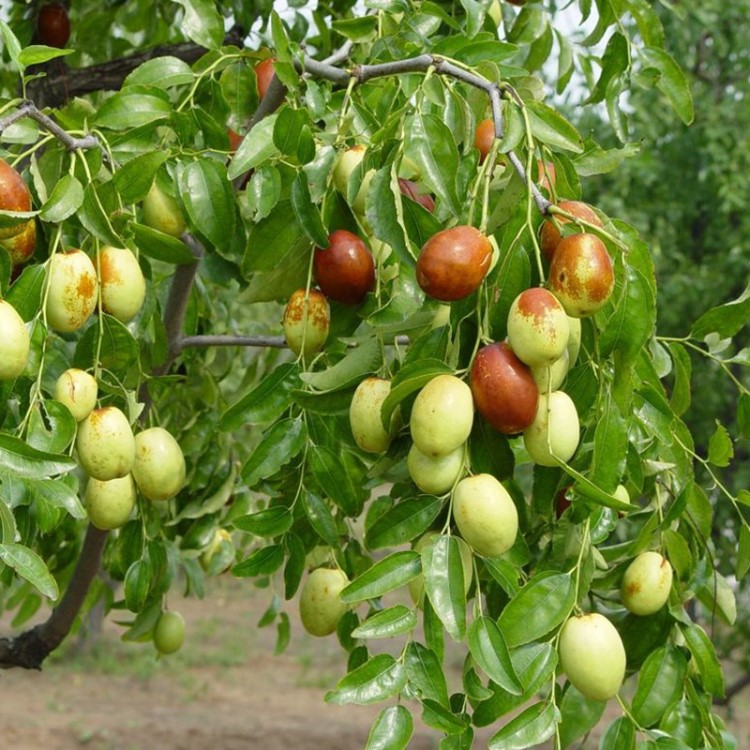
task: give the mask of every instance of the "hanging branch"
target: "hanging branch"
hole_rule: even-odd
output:
[[[40,111],[35,103],[31,101],[24,101],[15,112],[0,120],[0,133],[16,122],[28,117],[34,120],[48,131],[65,145],[70,152],[80,149],[84,150],[99,147],[99,142],[96,136],[89,134],[80,138],[73,137],[58,125],[52,118]]]

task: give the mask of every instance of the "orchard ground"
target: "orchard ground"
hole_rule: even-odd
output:
[[[184,614],[188,627],[187,643],[181,652],[158,661],[151,643],[129,644],[121,643],[116,611],[105,620],[103,634],[92,649],[82,650],[74,638],[50,658],[43,673],[13,670],[0,674],[0,732],[4,746],[16,750],[153,750],[247,750],[255,747],[264,750],[358,750],[364,748],[371,723],[382,706],[358,707],[326,705],[322,696],[345,672],[345,656],[333,636],[319,640],[302,632],[294,602],[285,605],[292,621],[292,641],[282,656],[274,656],[275,628],[257,629],[257,623],[271,598],[269,592],[226,576],[213,580],[205,600],[172,598],[171,606]],[[728,714],[730,729],[738,739],[738,748],[750,748],[750,697],[747,691],[737,696]],[[415,733],[409,746],[410,750],[437,750],[440,734],[424,727],[415,715]],[[460,684],[460,662],[457,654],[446,655],[454,688]],[[498,727],[480,729],[474,746],[480,750]],[[9,633],[8,617],[0,618],[0,631]],[[583,747],[597,748],[596,732]],[[617,706],[612,700],[607,715],[617,716]]]

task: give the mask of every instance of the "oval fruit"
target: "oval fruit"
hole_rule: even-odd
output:
[[[454,537],[458,542],[463,571],[464,587],[464,593],[467,594],[471,586],[473,575],[473,557],[471,549],[465,541],[458,537]],[[423,608],[425,591],[424,580],[424,574],[420,573],[415,578],[411,579],[408,585],[410,595],[413,601],[418,607]],[[441,536],[439,532],[435,531],[428,531],[413,546],[414,551],[421,553],[428,546],[436,541]]]
[[[304,351],[305,357],[309,357],[322,349],[327,339],[330,327],[330,307],[327,299],[323,293],[317,290],[298,289],[292,294],[285,308],[283,318],[283,328],[286,341],[290,349],[298,356]]]
[[[135,506],[136,498],[136,489],[131,473],[125,476],[107,481],[101,481],[91,477],[87,484],[84,500],[86,510],[90,523],[100,530],[112,530],[120,527],[127,522]]]
[[[340,152],[336,159],[333,170],[333,183],[339,193],[346,199],[348,195],[348,187],[350,176],[363,160],[367,150],[366,146],[360,144]],[[370,184],[375,170],[370,170],[363,175],[357,194],[351,202],[352,209],[359,215],[364,215],[366,199]]]
[[[162,612],[153,631],[153,643],[159,653],[163,655],[168,655],[177,652],[184,644],[186,628],[184,619],[180,613],[170,610]]]
[[[563,307],[552,293],[541,287],[527,289],[517,296],[511,306],[507,321],[508,342],[518,358],[531,367],[550,365],[561,357],[567,346],[570,330],[568,318]]]
[[[602,241],[593,234],[582,233],[572,235],[562,239],[557,247],[550,267],[549,278],[552,291],[559,300],[568,315],[579,318],[592,315],[604,305],[614,290],[614,271],[612,261]]]
[[[461,536],[477,554],[487,557],[495,557],[503,554],[513,546],[518,532],[518,516],[516,507],[509,493],[495,477],[489,474],[480,474],[460,480],[453,495],[453,516]]]
[[[550,365],[536,367],[532,369],[532,374],[540,392],[545,393],[552,391],[558,390],[567,375],[569,368],[569,355],[567,347],[561,357]]]
[[[326,249],[316,248],[314,258],[314,275],[318,286],[328,298],[349,305],[358,305],[363,301],[367,293],[375,287],[375,267],[373,257],[363,240],[356,235],[346,230],[336,230],[329,235],[329,245]]]
[[[138,433],[135,437],[135,460],[132,468],[133,476],[142,495],[151,501],[166,501],[175,496],[184,486],[186,470],[183,452],[174,437],[162,427],[154,427]]]
[[[451,489],[463,472],[464,468],[464,446],[462,445],[449,453],[439,456],[431,456],[423,453],[413,444],[407,456],[407,467],[410,477],[422,492],[435,495],[442,495]]]
[[[441,301],[453,301],[461,299],[471,294],[480,286],[490,267],[492,259],[492,246],[487,237],[473,226],[461,225],[435,233],[421,249],[416,268],[417,282],[426,294]]]
[[[672,585],[673,571],[669,562],[660,553],[653,551],[640,553],[627,568],[623,577],[621,587],[621,598],[624,605],[633,614],[642,616],[653,614],[662,608],[668,600]]]
[[[489,118],[479,122],[476,128],[474,140],[474,147],[479,150],[479,163],[482,164],[485,160],[491,149],[495,138],[495,127],[493,119]]]
[[[532,460],[539,465],[552,467],[557,465],[554,457],[566,462],[571,458],[577,449],[580,437],[580,430],[578,414],[575,405],[568,395],[562,391],[554,391],[549,394],[541,393],[535,418],[531,425],[524,431],[524,445]]]
[[[154,182],[143,201],[143,215],[144,223],[151,228],[174,237],[178,237],[186,231],[187,225],[184,216],[177,200],[166,193]]]
[[[0,380],[11,380],[22,374],[27,363],[30,347],[30,337],[24,321],[13,306],[5,300],[0,300]]]
[[[212,568],[211,564],[214,559],[220,552],[223,544],[231,548],[232,543],[231,536],[227,530],[222,528],[216,530],[211,541],[202,552],[199,558],[199,562],[203,570],[207,572]],[[218,571],[210,571],[213,572],[220,572]]]
[[[62,253],[56,253],[50,258],[48,270],[48,288],[46,308],[46,320],[49,327],[58,332],[72,332],[82,327],[93,313],[98,301],[98,283],[95,269],[91,260],[82,250],[72,249]]]
[[[0,158],[0,210],[15,212],[26,212],[31,211],[31,194],[27,185],[19,173],[4,160]],[[20,233],[27,224],[19,223],[12,226],[0,227],[0,239],[6,239]]]
[[[475,406],[481,415],[499,432],[509,435],[521,432],[531,424],[536,414],[539,392],[531,371],[516,355],[506,343],[497,342],[479,349],[472,365],[470,383]]]
[[[350,583],[347,577],[340,569],[317,568],[309,574],[300,594],[299,604],[300,620],[305,630],[312,635],[320,637],[327,635],[335,631],[339,621],[349,607],[340,599],[340,592]]]
[[[70,368],[61,374],[55,383],[54,396],[55,400],[65,405],[78,423],[83,420],[94,410],[98,394],[98,388],[96,379],[85,371],[75,368]]]
[[[442,374],[432,379],[421,389],[413,404],[410,420],[410,429],[413,442],[421,452],[429,456],[442,456],[455,450],[467,440],[472,429],[474,408],[471,390],[468,385],[458,378],[449,374]]]
[[[129,423],[124,413],[116,407],[109,406],[93,410],[84,420],[79,423],[76,441],[76,447],[81,467],[91,476],[102,481],[123,477],[132,471],[135,458],[135,440]]]
[[[138,261],[135,256],[129,249],[106,246],[100,249],[99,262],[99,279],[101,287],[101,298],[103,310],[125,324],[134,318],[140,310],[144,302],[146,290],[145,280]]]
[[[274,58],[267,58],[256,65],[254,69],[256,77],[259,98],[262,100],[265,96],[275,74],[274,63]]]
[[[548,261],[551,261],[562,238],[561,232],[552,220],[545,220],[542,224],[540,235],[540,242],[541,248]],[[558,207],[580,219],[599,227],[604,225],[591,206],[581,201],[567,200],[559,202]],[[555,220],[561,225],[567,224],[570,219],[555,213]]]
[[[561,667],[574,687],[586,697],[592,700],[606,701],[615,696],[621,687],[624,678],[626,665],[626,653],[620,636],[616,629],[607,618],[597,613],[593,613],[568,618],[561,631],[558,646]]]
[[[39,41],[46,46],[58,48],[65,48],[70,36],[70,22],[67,10],[61,3],[49,3],[40,9],[37,20],[37,33]]]
[[[556,184],[556,169],[554,163],[547,161],[537,160],[537,165],[539,177],[539,187],[548,191],[549,192]]]
[[[33,255],[36,248],[37,231],[35,219],[32,219],[21,225],[21,231],[11,237],[0,240],[0,245],[6,249],[10,257],[12,265],[15,267],[20,265],[27,261]]]
[[[394,411],[391,416],[390,431],[386,431],[382,424],[381,411],[383,403],[390,392],[391,381],[377,377],[368,377],[357,386],[350,405],[349,414],[350,425],[355,441],[362,451],[374,453],[380,453],[387,450],[393,437],[399,426],[398,412]]]

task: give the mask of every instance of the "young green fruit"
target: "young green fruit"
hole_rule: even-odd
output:
[[[316,283],[328,298],[349,305],[358,305],[375,286],[375,266],[373,257],[363,240],[356,235],[346,230],[336,230],[329,235],[329,244],[327,248],[316,248],[313,260],[313,267]]]
[[[407,467],[410,477],[422,492],[435,495],[442,495],[450,490],[463,472],[464,466],[464,449],[463,445],[444,455],[436,456],[426,455],[419,450],[416,445],[412,445],[407,456]]]
[[[626,664],[626,654],[620,635],[608,619],[597,613],[592,613],[569,618],[561,630],[558,649],[562,671],[566,673],[571,684],[586,697],[592,700],[606,701],[615,696],[619,690],[624,679]]]
[[[283,318],[283,328],[286,341],[290,349],[298,356],[304,351],[305,357],[310,357],[322,349],[328,336],[331,318],[328,300],[323,293],[317,290],[298,289],[292,294],[285,308]]]
[[[312,635],[320,637],[327,635],[335,631],[339,621],[348,609],[347,605],[341,601],[340,593],[349,583],[347,576],[338,569],[319,568],[310,572],[301,592],[299,602],[299,609],[301,622],[305,630]]]
[[[120,527],[127,522],[135,506],[136,498],[136,489],[131,473],[125,476],[107,481],[101,481],[91,477],[87,484],[84,499],[85,506],[89,520],[96,528],[103,530],[112,530]]]
[[[61,374],[55,383],[54,398],[67,407],[77,422],[84,420],[94,409],[98,395],[98,387],[96,379],[85,371],[75,368],[70,368]]]
[[[453,493],[453,516],[459,531],[463,538],[476,553],[485,557],[495,557],[503,554],[513,546],[518,532],[518,516],[516,507],[509,493],[495,477],[489,474],[480,474],[460,480]]]
[[[211,567],[211,563],[216,556],[220,551],[223,545],[231,546],[231,534],[224,528],[216,530],[214,536],[211,541],[203,551],[199,558],[199,562],[204,571],[208,571]]]
[[[12,212],[31,212],[31,194],[28,187],[19,173],[4,160],[0,158],[0,210]],[[0,228],[0,240],[15,236],[24,229],[26,223],[21,223]]]
[[[508,342],[518,358],[531,367],[537,367],[550,365],[561,357],[567,346],[570,330],[568,318],[563,307],[551,292],[541,287],[527,289],[517,296],[511,306],[507,321]]]
[[[468,385],[453,375],[441,374],[432,379],[421,389],[413,404],[410,421],[410,429],[413,442],[422,453],[432,457],[445,455],[455,450],[467,440],[472,429],[474,408],[471,390]]]
[[[471,586],[473,574],[473,557],[471,549],[463,539],[455,537],[458,542],[463,572],[464,586],[464,593],[467,594]],[[420,573],[415,578],[411,579],[408,585],[410,595],[413,601],[419,608],[423,608],[425,591],[424,574]],[[413,549],[420,554],[428,546],[434,543],[441,535],[436,531],[428,531],[414,544]]]
[[[623,577],[621,587],[621,598],[625,607],[634,614],[643,616],[653,614],[662,608],[668,600],[672,584],[673,572],[671,565],[662,555],[654,551],[648,551],[638,555],[628,567]]]
[[[154,182],[143,201],[143,214],[144,222],[147,226],[171,236],[178,237],[184,233],[187,227],[185,219],[177,200],[166,193]]]
[[[381,453],[387,450],[391,441],[399,427],[399,420],[397,411],[392,413],[390,423],[390,430],[386,431],[383,426],[381,416],[382,405],[390,392],[391,384],[389,380],[376,377],[368,377],[359,384],[354,394],[350,405],[349,416],[352,433],[357,444],[363,451],[374,453]]]
[[[532,460],[539,465],[552,467],[557,465],[554,457],[566,462],[571,458],[577,449],[580,437],[580,430],[578,414],[575,405],[568,395],[562,391],[554,391],[549,394],[541,393],[535,418],[531,425],[524,431],[524,445]]]
[[[24,263],[33,255],[36,248],[37,233],[35,220],[32,219],[21,225],[21,230],[16,234],[11,237],[0,240],[0,245],[6,249],[11,259],[11,263],[14,268]]]
[[[135,440],[129,423],[124,413],[117,408],[109,406],[93,410],[78,426],[76,445],[79,461],[83,469],[92,477],[101,481],[107,481],[126,476],[133,468],[135,457]]]
[[[13,306],[5,300],[0,300],[0,381],[11,380],[22,374],[27,363],[30,347],[30,337],[24,321]]]
[[[48,326],[57,332],[71,332],[79,329],[86,323],[96,307],[98,299],[98,282],[94,266],[87,254],[77,248],[61,253],[56,253],[50,258],[48,270],[48,290],[46,308],[46,318]]]
[[[562,234],[552,220],[546,220],[542,225],[540,233],[540,246],[548,261],[551,261],[562,238]],[[582,220],[599,227],[603,226],[602,222],[596,213],[588,204],[579,201],[567,200],[559,202],[559,208]],[[560,225],[566,224],[571,220],[556,213],[555,218]]]
[[[184,645],[186,627],[184,619],[180,613],[170,610],[162,612],[153,631],[153,643],[159,653],[163,655],[169,655],[178,651]]]
[[[183,452],[174,437],[166,430],[160,427],[154,427],[138,433],[135,437],[135,459],[132,469],[133,475],[139,490],[143,496],[152,501],[166,501],[175,496],[184,486],[186,469]]]
[[[339,193],[346,199],[348,192],[348,184],[351,175],[364,159],[367,149],[362,145],[356,145],[339,153],[333,171],[333,183]],[[352,209],[358,214],[363,216],[365,212],[365,204],[371,181],[375,170],[369,170],[363,177],[358,191],[351,204]]]
[[[146,288],[145,280],[138,261],[135,256],[129,249],[106,246],[100,250],[99,261],[99,280],[101,288],[102,309],[125,324],[136,316],[142,307],[145,298]]]
[[[581,233],[563,238],[557,246],[549,271],[549,280],[552,291],[559,300],[569,316],[581,318],[592,315],[604,305],[611,295],[614,288],[614,271],[612,261],[602,241],[593,234]]]
[[[475,406],[482,416],[499,432],[510,435],[521,432],[531,424],[536,414],[539,391],[529,368],[516,356],[511,347],[504,343],[497,342],[479,349],[472,365],[470,383]]]
[[[492,260],[492,246],[487,237],[473,226],[460,225],[439,232],[432,236],[423,246],[417,261],[416,272],[417,281],[422,290],[430,297],[446,302],[459,300],[473,293],[481,284],[489,270]]]

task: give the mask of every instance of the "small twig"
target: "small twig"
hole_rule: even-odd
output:
[[[227,334],[225,335],[199,335],[183,337],[180,341],[180,348],[183,349],[192,347],[199,348],[215,346],[267,347],[270,348],[287,348],[286,340],[281,336],[248,336]]]
[[[750,686],[750,674],[744,674],[736,680],[733,684],[726,688],[725,695],[714,700],[714,705],[727,706],[735,696],[747,687]]]
[[[16,122],[26,117],[34,120],[48,131],[65,145],[69,151],[82,150],[100,147],[98,139],[92,133],[77,139],[63,129],[51,118],[38,109],[35,103],[30,101],[24,101],[15,112],[0,120],[0,133]]]

